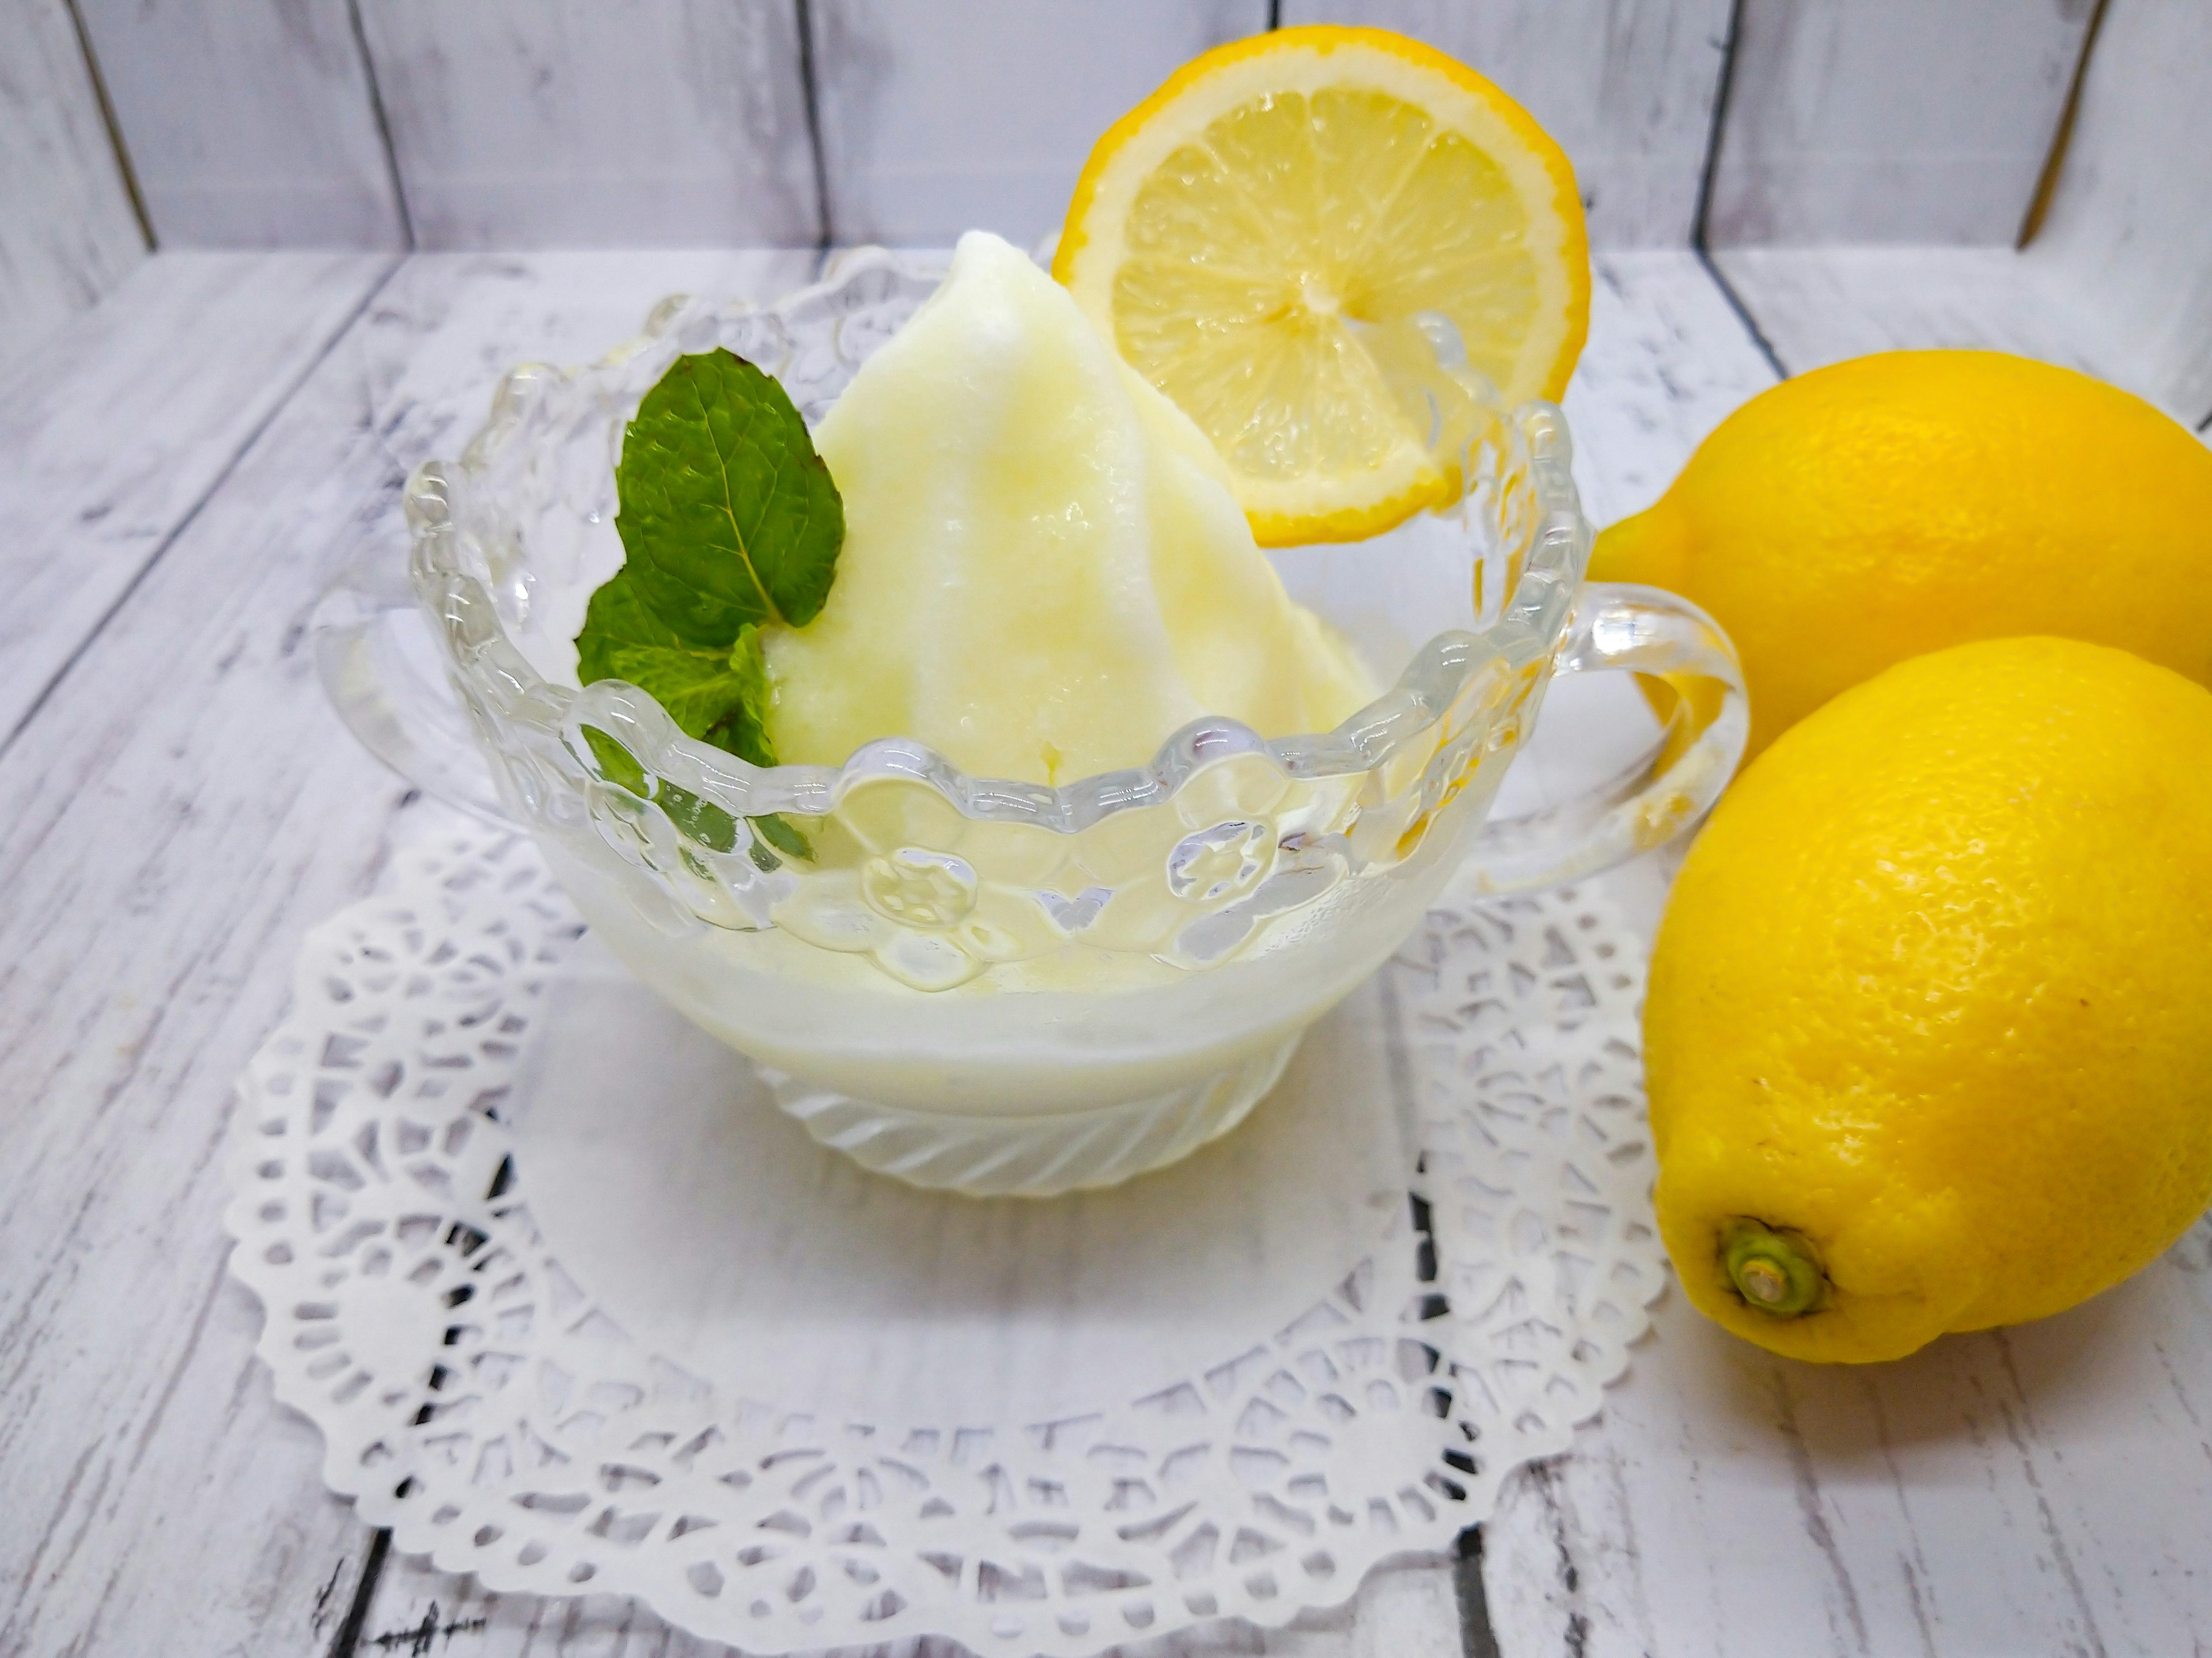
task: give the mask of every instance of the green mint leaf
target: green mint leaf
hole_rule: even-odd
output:
[[[842,500],[796,410],[775,379],[725,349],[679,358],[644,399],[627,430],[617,479],[624,567],[593,593],[577,641],[580,682],[616,678],[647,690],[685,732],[764,768],[777,763],[767,724],[773,695],[759,629],[765,623],[805,624],[818,614],[830,590],[844,533]],[[735,822],[721,809],[663,780],[651,793],[689,835],[719,851],[735,847]],[[781,816],[752,817],[754,860],[773,866],[772,847],[794,858],[811,858],[807,838]],[[647,793],[642,767],[614,739],[590,727],[585,732],[604,776],[642,796]]]
[[[643,768],[632,754],[615,738],[597,727],[585,726],[581,732],[604,778],[641,799],[647,795]]]
[[[811,844],[805,836],[786,818],[779,815],[771,815],[747,819],[769,845],[790,856],[810,861],[812,856]]]
[[[619,510],[616,522],[627,553],[623,568],[593,594],[577,642],[581,683],[618,677],[652,694],[685,732],[763,766],[775,763],[766,726],[772,697],[758,629],[769,622],[800,626],[817,614],[828,593],[843,536],[842,503],[798,412],[775,379],[724,349],[678,359],[646,397],[628,429],[617,476]]]
[[[684,834],[717,852],[730,853],[739,844],[734,817],[721,807],[665,780],[658,780],[648,793],[643,766],[617,739],[597,727],[586,726],[581,731],[602,776],[633,794],[656,801]],[[762,815],[745,819],[755,832],[745,849],[754,864],[767,872],[779,866],[775,852],[805,861],[812,859],[811,842],[794,825],[781,815]]]
[[[827,599],[844,532],[842,502],[800,416],[775,380],[725,349],[679,358],[644,399],[627,430],[617,477],[619,508],[617,525],[641,602],[685,644],[728,648],[744,623],[801,626],[812,620]]]
[[[693,645],[675,635],[643,602],[627,568],[594,592],[579,641],[579,675],[585,683],[613,677],[647,690],[688,735],[712,741],[741,754],[744,750],[714,735],[730,724],[741,732],[749,726],[747,699],[751,689],[745,677],[733,669],[729,651]],[[765,699],[755,696],[750,714],[765,714]]]
[[[708,738],[756,765],[770,768],[777,763],[767,726],[772,691],[758,626],[749,623],[742,628],[726,659],[725,674],[736,690],[737,701]]]

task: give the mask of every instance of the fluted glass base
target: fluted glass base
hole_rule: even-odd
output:
[[[1303,1031],[1233,1066],[1168,1092],[1073,1112],[980,1115],[915,1110],[855,1098],[764,1066],[758,1068],[783,1109],[799,1121],[817,1141],[849,1155],[869,1169],[919,1186],[978,1196],[1047,1197],[1086,1187],[1107,1187],[1172,1163],[1237,1126],[1281,1077]]]

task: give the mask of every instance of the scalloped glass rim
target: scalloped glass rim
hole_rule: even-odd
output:
[[[488,586],[464,567],[456,522],[471,475],[518,433],[509,379],[485,425],[471,437],[459,463],[427,460],[410,477],[404,501],[411,541],[410,579],[451,653],[508,719],[556,736],[571,762],[594,774],[580,728],[592,726],[620,742],[648,773],[739,817],[828,814],[855,786],[896,778],[925,782],[969,817],[1026,823],[1073,835],[1122,811],[1162,804],[1199,769],[1234,754],[1263,755],[1289,780],[1367,774],[1438,723],[1478,673],[1501,661],[1513,672],[1549,659],[1563,632],[1593,536],[1571,475],[1571,440],[1563,410],[1538,400],[1509,411],[1474,389],[1492,429],[1524,454],[1534,510],[1527,550],[1498,619],[1477,630],[1449,629],[1422,644],[1391,689],[1330,732],[1268,739],[1231,718],[1200,718],[1170,735],[1147,766],[1100,773],[1055,787],[1006,779],[970,777],[921,741],[896,737],[864,744],[842,766],[787,765],[763,768],[684,734],[648,692],[615,679],[574,689],[546,680],[514,645]],[[851,254],[831,276],[767,306],[723,307],[718,315],[763,315],[787,322],[804,313],[850,310],[842,297],[889,276],[908,283],[935,281],[921,263],[880,248]],[[589,366],[555,373],[566,384],[627,367],[643,351],[665,349],[700,302],[672,295],[652,308],[642,335]]]

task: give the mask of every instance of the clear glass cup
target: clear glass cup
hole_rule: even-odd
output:
[[[1391,689],[1334,732],[1267,740],[1232,720],[1201,719],[1169,738],[1151,764],[1054,787],[964,775],[919,741],[884,739],[840,766],[759,768],[684,735],[648,695],[614,681],[577,688],[571,642],[590,592],[620,564],[612,474],[626,419],[676,355],[723,345],[776,374],[811,421],[935,286],[935,269],[873,249],[844,259],[829,279],[765,307],[675,296],[654,308],[643,336],[585,368],[516,368],[459,460],[420,466],[405,491],[412,556],[368,561],[342,575],[317,612],[317,659],[337,709],[370,748],[426,790],[530,832],[588,923],[647,985],[759,1066],[780,1102],[819,1139],[900,1179],[981,1194],[1044,1194],[1117,1181],[1177,1158],[1237,1123],[1278,1078],[1306,1027],[1380,966],[1443,891],[1503,892],[1580,877],[1671,838],[1715,800],[1742,753],[1747,708],[1733,648],[1707,616],[1668,592],[1581,584],[1592,537],[1570,476],[1566,421],[1547,403],[1502,410],[1437,336],[1376,337],[1376,349],[1467,481],[1460,507],[1355,546],[1291,550],[1275,557],[1291,594],[1338,628]],[[1607,668],[1635,671],[1670,712],[1650,752],[1605,785],[1538,815],[1486,823],[1500,779],[1534,725],[1551,677]]]

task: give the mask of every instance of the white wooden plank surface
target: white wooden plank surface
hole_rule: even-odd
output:
[[[2039,1325],[1945,1340],[1898,1364],[1859,1368],[1807,1366],[1774,1358],[1717,1330],[1671,1292],[1601,1418],[1565,1457],[1516,1483],[1485,1560],[1492,1616],[1507,1657],[1565,1650],[1592,1658],[1769,1658],[1770,1655],[2189,1654],[2212,1646],[2212,1589],[2204,1575],[2203,1518],[2212,1506],[2212,1230],[2202,1224],[2158,1264],[2107,1296]]]
[[[2118,354],[2094,313],[2078,314],[2045,280],[2038,264],[2008,248],[1866,247],[1772,248],[1747,247],[1716,251],[1716,261],[1789,371],[1795,374],[1868,353],[1899,348],[1986,347],[2054,361],[2110,378],[2116,375]]]
[[[2029,254],[2076,307],[2101,319],[2118,341],[2128,380],[2196,426],[2212,416],[2212,148],[2205,118],[2212,106],[2212,9],[2199,0],[2110,0],[2083,86],[2075,130],[2049,216]]]
[[[949,244],[968,228],[990,228],[1025,247],[1059,227],[1083,163],[1097,136],[1188,58],[1218,43],[1267,27],[1267,0],[978,0],[948,7],[934,0],[812,0],[822,144],[835,240],[923,246]]]
[[[2146,349],[2138,312],[2094,302],[2081,288],[2078,272],[2036,250],[1941,248],[1742,248],[1717,252],[1718,264],[1787,368],[1794,374],[1860,355],[1893,349],[1974,347],[2002,350],[2075,367],[2142,396],[2189,427],[2200,427],[2206,414],[2165,371],[2178,359]]]
[[[1729,22],[1729,0],[1282,0],[1282,22],[1343,21],[1393,27],[1468,63],[1525,106],[1569,154],[1583,195],[1593,244],[1601,246],[1683,246],[1690,240]]]
[[[293,0],[283,5],[205,5],[188,0],[76,0],[95,50],[155,237],[161,247],[333,247],[400,249],[406,239],[347,0]]]
[[[143,258],[146,251],[102,118],[90,73],[64,0],[0,0],[0,372],[116,284]]]
[[[161,254],[141,264],[105,304],[78,318],[0,380],[0,741],[4,741],[106,615],[210,494],[255,431],[299,383],[390,269],[391,260],[374,254]]]
[[[1707,230],[1711,245],[1863,243],[2014,244],[2048,155],[2094,0],[1743,0]]]
[[[295,1654],[325,1651],[353,1594],[366,1536],[349,1509],[323,1492],[313,1429],[275,1407],[252,1349],[259,1315],[223,1272],[222,1152],[232,1078],[280,1013],[301,932],[369,887],[395,835],[427,813],[338,727],[315,682],[303,628],[325,573],[371,542],[402,557],[396,465],[370,420],[367,360],[350,338],[325,355],[88,644],[74,669],[0,756],[0,1652]],[[593,343],[623,332],[671,283],[782,285],[810,256],[574,258],[544,279],[507,261],[454,261],[448,312],[472,319],[425,362],[482,407],[477,360],[528,355],[549,317],[568,319]],[[112,444],[167,440],[159,413],[120,398]]]
[[[806,121],[794,0],[358,0],[417,246],[428,249],[506,247],[691,247],[814,244],[819,230],[814,167]]]
[[[1589,341],[1563,400],[1576,446],[1575,473],[1590,519],[1601,527],[1641,510],[1662,495],[1696,445],[1746,398],[1772,382],[1773,376],[1738,316],[1690,251],[1678,249],[1602,252],[1595,258]]]
[[[486,1594],[470,1579],[432,1571],[421,1562],[389,1562],[359,1649],[363,1652],[420,1649],[453,1658],[724,1658],[734,1649],[703,1642],[668,1626],[636,1602],[602,1595],[555,1601]],[[1262,1632],[1244,1625],[1224,1626],[1121,1649],[1127,1658],[1462,1658],[1460,1619],[1448,1563],[1408,1563],[1377,1571],[1350,1605],[1335,1612],[1309,1615],[1287,1629]],[[929,1638],[845,1653],[842,1658],[963,1658],[966,1648]]]
[[[223,1274],[222,1151],[231,1079],[278,1012],[300,931],[364,887],[378,864],[401,789],[346,742],[323,707],[301,635],[325,552],[388,527],[396,484],[363,420],[358,377],[328,356],[84,653],[73,672],[0,758],[0,1092],[11,1103],[0,1121],[0,1649],[15,1654],[314,1651],[348,1592],[361,1539],[350,1512],[316,1491],[319,1451],[313,1430],[276,1410],[251,1350],[258,1313]]]

